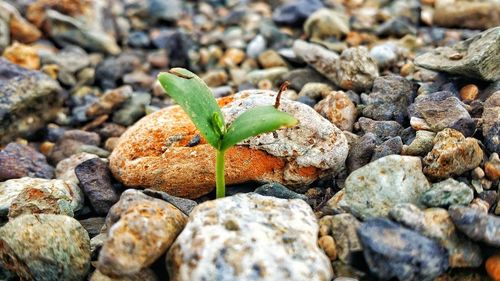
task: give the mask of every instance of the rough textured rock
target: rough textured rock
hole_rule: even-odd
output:
[[[52,178],[54,170],[47,162],[45,156],[37,151],[33,148],[27,145],[15,143],[9,143],[4,149],[0,151],[0,181],[11,179],[24,177],[45,178]]]
[[[323,99],[314,106],[314,109],[323,116],[329,120],[341,130],[352,131],[354,122],[356,121],[357,114],[357,110],[355,105],[349,98],[349,96],[342,91],[332,91]]]
[[[477,140],[473,138],[466,138],[459,132],[453,129],[444,129],[443,131],[439,132],[433,140],[434,146],[432,150],[427,154],[423,160],[425,174],[435,178],[447,178],[451,176],[458,175],[473,169],[479,165],[483,158],[483,152],[480,147]]]
[[[474,121],[469,114],[464,105],[453,93],[444,91],[445,92],[438,92],[427,95],[421,95],[416,98],[414,103],[407,109],[412,117],[416,117],[423,118],[433,132],[438,132],[446,128],[451,128],[459,131],[466,136],[471,136],[475,131],[476,126]]]
[[[389,155],[360,168],[350,174],[345,182],[345,194],[338,204],[346,208],[356,216],[362,219],[381,216],[386,217],[391,207],[399,203],[411,203],[420,205],[419,200],[422,193],[430,188],[430,186],[422,171],[421,163],[419,157],[393,155]]]
[[[496,91],[486,100],[484,104],[484,108],[482,116],[483,122],[482,131],[485,138],[485,144],[488,150],[493,152],[500,153],[500,91]]]
[[[490,81],[500,80],[500,68],[497,67],[500,60],[500,27],[494,27],[483,32],[469,39],[460,42],[450,47],[440,47],[432,51],[416,57],[414,61],[416,65],[433,70]]]
[[[24,215],[8,222],[4,227],[0,228],[0,263],[8,269],[15,272],[21,278],[27,280],[82,280],[86,275],[90,266],[90,241],[88,235],[81,225],[73,218],[62,215],[55,215],[41,214],[39,215]]]
[[[418,130],[415,137],[412,142],[408,145],[403,147],[403,154],[407,155],[420,156],[424,156],[432,150],[433,146],[433,140],[436,134],[433,132],[422,130]]]
[[[44,201],[44,198],[51,198],[55,201],[49,201],[55,204],[64,204],[64,201],[69,199],[72,210],[76,211],[80,210],[83,206],[84,197],[79,187],[72,183],[61,180],[55,180],[32,178],[25,177],[18,179],[13,179],[0,183],[0,216],[6,216],[10,208],[14,201],[24,204],[26,208],[31,202],[18,202],[22,199],[16,199],[19,195],[25,193],[22,198],[32,200],[36,207],[37,200]],[[61,208],[66,209],[64,205]],[[57,201],[59,200],[64,200],[61,202]],[[53,207],[57,209],[57,205]]]
[[[485,173],[488,178],[493,181],[500,179],[500,158],[498,153],[492,153],[490,156],[489,160],[485,163],[484,167]]]
[[[255,193],[265,196],[270,196],[283,199],[298,199],[307,200],[307,196],[303,195],[304,194],[297,193],[280,184],[276,183],[269,183],[261,186],[254,190]]]
[[[62,101],[61,94],[62,90],[58,83],[43,73],[34,71],[30,71],[13,64],[0,57],[0,134],[1,136],[0,143],[4,144],[18,137],[25,136],[36,131],[45,125],[45,123],[55,118],[57,114],[61,109]]]
[[[343,51],[340,56],[336,66],[337,72],[335,83],[345,90],[352,90],[356,92],[369,91],[372,87],[375,79],[379,76],[378,67],[375,61],[370,56],[366,47],[360,46],[361,47],[350,48]]]
[[[443,181],[432,184],[431,189],[427,190],[422,194],[420,199],[421,203],[427,206],[432,207],[447,207],[454,204],[467,205],[474,199],[474,193],[472,189],[466,184],[455,180],[450,178]]]
[[[96,236],[101,233],[101,230],[105,222],[105,218],[103,217],[90,217],[90,218],[79,220],[80,223],[85,229],[88,233],[90,238],[92,238]]]
[[[402,124],[407,114],[407,108],[413,101],[415,94],[412,82],[400,76],[384,76],[375,78],[373,85],[372,91],[369,95],[365,94],[361,94],[361,100],[366,106],[362,109],[363,116],[371,118],[375,120],[394,120],[401,124]]]
[[[75,168],[80,164],[89,159],[98,158],[98,156],[90,153],[83,152],[76,154],[70,156],[70,157],[63,160],[58,163],[55,170],[55,175],[57,179],[59,179],[71,182],[75,184],[80,183],[75,173]]]
[[[397,136],[397,137],[390,138],[381,144],[376,147],[372,155],[371,161],[374,161],[378,159],[386,156],[395,154],[399,155],[401,153],[403,145],[401,137]]]
[[[394,121],[376,121],[365,117],[361,117],[358,121],[359,126],[361,130],[365,133],[372,133],[376,135],[380,140],[387,140],[394,137],[399,136],[403,128],[398,122]]]
[[[388,280],[392,278],[411,281],[432,280],[448,268],[448,254],[446,250],[440,246],[437,242],[419,234],[419,233],[401,226],[386,219],[380,218],[376,218],[365,221],[358,230],[358,234],[364,249],[364,255],[369,267],[370,271],[383,280]]]
[[[496,247],[500,247],[500,218],[496,216],[488,214],[476,209],[462,206],[454,205],[449,208],[449,213],[456,227],[474,241],[480,241]]]
[[[119,201],[110,211],[107,218],[108,236],[100,252],[97,267],[101,272],[109,276],[128,276],[136,274],[150,265],[156,260],[168,249],[182,229],[186,222],[186,216],[178,209],[169,203],[164,201],[147,196],[136,190],[132,190],[124,192]],[[114,224],[111,223],[119,218]]]
[[[111,207],[119,200],[120,195],[118,190],[112,185],[112,177],[107,162],[98,158],[93,158],[83,162],[75,167],[75,173],[79,181],[83,191],[89,200],[92,207],[98,215],[106,215]]]
[[[89,106],[85,112],[87,117],[96,117],[100,115],[112,113],[112,112],[129,98],[131,97],[132,93],[132,86],[126,85],[121,87],[111,90],[106,91],[97,101]]]
[[[12,219],[21,215],[28,214],[58,214],[70,216],[74,216],[73,207],[71,206],[72,198],[68,194],[57,189],[50,189],[35,187],[26,187],[13,199],[9,207],[8,218]]]
[[[451,268],[472,267],[477,267],[481,265],[482,261],[481,249],[477,245],[462,235],[455,227],[448,213],[445,209],[435,208],[430,208],[422,211],[412,204],[398,204],[390,211],[390,215],[393,219],[407,227],[412,229],[427,237],[438,241],[442,246],[448,250],[449,254],[449,263]]]
[[[433,24],[445,27],[459,27],[473,29],[485,29],[494,27],[500,25],[500,3],[493,1],[462,1],[464,0],[444,1],[435,1],[435,8],[433,18]]]
[[[201,204],[194,209],[185,228],[167,253],[167,267],[172,281],[226,280],[331,280],[333,275],[329,259],[325,255],[317,246],[318,227],[315,216],[309,206],[302,200],[285,200],[251,193],[237,195]],[[193,259],[194,254],[197,258]]]
[[[320,227],[320,236],[330,235],[334,238],[338,257],[341,261],[350,265],[358,254],[362,253],[363,248],[356,232],[362,224],[352,215],[347,213],[345,214],[340,214],[333,216],[326,216],[320,219],[319,223]]]
[[[203,138],[198,145],[192,146],[187,145],[194,136],[198,135],[197,131],[180,107],[175,106],[167,108],[144,117],[124,133],[110,157],[110,167],[115,177],[128,186],[137,187],[148,187],[166,192],[171,195],[190,198],[196,198],[211,191],[215,185],[215,151]],[[292,188],[307,185],[324,173],[335,173],[342,169],[348,151],[346,138],[337,128],[306,105],[288,100],[282,99],[280,109],[293,115],[299,120],[299,125],[293,128],[279,130],[274,133],[268,133],[253,137],[226,151],[226,184],[240,183],[252,180],[261,181],[275,181]],[[231,122],[242,112],[254,106],[274,104],[275,92],[243,91],[236,95],[220,99],[219,103],[227,123]]]
[[[24,68],[32,70],[36,70],[40,68],[40,59],[37,53],[36,49],[28,45],[22,44],[16,42],[12,45],[7,47],[4,51],[2,56],[11,62]]]

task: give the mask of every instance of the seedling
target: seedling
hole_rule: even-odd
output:
[[[285,90],[288,84],[284,83],[281,87],[276,99],[275,105],[261,106],[250,109],[241,114],[230,124],[225,124],[223,115],[211,91],[205,83],[197,76],[193,73],[183,68],[174,68],[167,72],[163,72],[158,75],[158,79],[161,85],[166,92],[176,103],[180,105],[190,118],[201,134],[211,146],[217,150],[216,159],[216,198],[225,197],[224,158],[225,152],[230,148],[240,142],[248,138],[267,132],[271,132],[283,127],[290,127],[294,126],[299,122],[295,118],[287,113],[278,110],[281,93]]]

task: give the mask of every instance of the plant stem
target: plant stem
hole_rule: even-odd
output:
[[[225,188],[224,169],[224,159],[225,151],[219,150],[217,150],[216,163],[216,198],[223,198],[225,195]]]

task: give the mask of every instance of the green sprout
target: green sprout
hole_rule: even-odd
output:
[[[271,132],[283,127],[292,127],[299,123],[297,119],[287,113],[278,110],[281,93],[285,90],[288,85],[286,82],[282,85],[278,94],[274,105],[265,106],[261,106],[249,109],[240,115],[229,125],[225,124],[223,115],[211,91],[204,81],[193,73],[183,68],[174,68],[168,71],[158,74],[158,80],[165,91],[186,113],[208,143],[217,150],[216,161],[216,197],[221,198],[225,196],[224,159],[225,152],[231,147],[244,140],[262,133]]]

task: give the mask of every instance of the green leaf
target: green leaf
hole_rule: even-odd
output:
[[[161,85],[166,92],[176,103],[180,105],[209,144],[216,148],[219,146],[224,127],[219,126],[224,124],[223,115],[217,103],[210,90],[203,80],[188,70],[181,68],[174,68],[167,72],[163,72],[158,75],[158,79]]]
[[[278,110],[272,106],[260,106],[247,110],[235,119],[228,129],[222,140],[220,150],[224,151],[234,145],[250,137],[258,135],[262,133],[273,131],[283,127],[290,127],[295,126],[299,121],[289,114]]]

